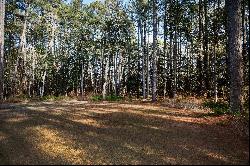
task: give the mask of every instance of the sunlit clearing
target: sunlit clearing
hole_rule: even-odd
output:
[[[78,164],[88,162],[83,158],[85,155],[85,151],[79,147],[74,146],[74,142],[71,139],[63,137],[62,136],[58,131],[42,126],[44,127],[36,127],[33,132],[37,132],[37,148],[50,156],[54,158],[61,158],[66,161],[73,164]]]

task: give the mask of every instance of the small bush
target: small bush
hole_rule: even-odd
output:
[[[23,94],[19,95],[12,97],[7,98],[4,102],[9,103],[17,103],[25,101],[29,101],[31,99],[28,95],[24,95]]]
[[[118,101],[123,100],[123,97],[114,95],[113,94],[111,95],[106,96],[106,99],[105,100],[108,101]],[[91,97],[91,100],[94,101],[102,101],[105,99],[103,99],[102,95],[95,95]]]
[[[68,100],[72,98],[65,96],[60,96],[49,95],[41,97],[41,100],[44,101],[53,101]]]
[[[51,95],[49,95],[41,97],[41,100],[46,101],[51,101],[55,100],[55,96]]]
[[[229,112],[229,105],[227,103],[221,102],[206,101],[204,104],[203,102],[203,106],[206,108],[210,108],[214,113],[216,115],[228,114]]]
[[[94,101],[101,101],[103,99],[101,95],[95,95],[91,97],[91,100]]]
[[[113,95],[108,95],[106,98],[107,101],[118,101],[123,100],[123,97],[114,95],[112,94]]]

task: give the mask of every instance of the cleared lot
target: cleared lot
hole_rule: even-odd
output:
[[[248,141],[241,138],[234,134],[230,128],[226,125],[220,117],[209,117],[207,111],[201,110],[189,110],[170,108],[161,103],[156,104],[146,103],[97,103],[73,101],[67,101],[63,102],[33,102],[20,104],[4,104],[0,106],[0,163],[3,164],[249,164],[249,154]]]

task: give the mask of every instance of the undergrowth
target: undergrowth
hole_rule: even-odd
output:
[[[212,110],[214,115],[220,115],[227,114],[231,113],[229,111],[229,107],[228,103],[224,102],[219,102],[209,101],[205,101],[203,104],[204,107],[206,108],[210,108]]]
[[[112,94],[105,97],[107,98],[105,100],[108,101],[120,101],[124,99],[123,97]],[[94,101],[103,101],[104,99],[103,100],[103,96],[101,95],[95,95],[91,97],[91,100]]]
[[[221,101],[217,102],[211,101],[206,101],[203,103],[203,107],[211,109],[213,112],[212,114],[216,116],[216,115],[220,115],[227,114],[235,116],[240,116],[245,118],[249,118],[249,108],[247,104],[245,103],[243,103],[243,112],[231,112],[229,109],[229,104],[226,102]]]

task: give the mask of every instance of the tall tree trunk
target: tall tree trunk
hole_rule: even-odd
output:
[[[45,84],[47,72],[47,63],[45,69],[45,70],[42,77],[42,86],[40,88],[40,96],[43,97],[44,96],[45,88]]]
[[[238,112],[242,110],[242,77],[243,73],[242,68],[242,52],[241,23],[241,0],[227,0],[226,2],[228,7],[227,11],[228,17],[228,38],[229,50],[230,72],[230,111],[233,112]]]
[[[147,86],[146,84],[147,88],[147,99],[149,97],[150,91],[150,85],[149,87],[150,83],[150,71],[149,73],[150,70],[149,57],[150,59],[149,54],[150,56],[149,46],[150,42],[149,44],[149,29],[147,33],[148,38],[147,43],[147,51],[146,64],[147,80],[146,82]]]
[[[29,96],[30,98],[33,94],[34,96],[34,91],[35,77],[35,49],[33,46],[32,51],[32,62],[31,73],[31,77],[29,85]]]
[[[168,62],[166,62],[170,59],[167,59],[167,55],[166,51],[167,47],[167,1],[165,0],[164,3],[165,3],[164,8],[164,46],[163,50],[164,54],[164,71],[163,69],[164,77],[164,99],[166,95],[167,84],[168,74]]]
[[[117,57],[119,61],[117,65],[117,94],[115,95],[120,96],[122,91],[121,90],[121,84],[122,76],[124,75],[123,62],[123,53],[125,52],[121,51],[118,50],[118,57]]]
[[[107,57],[105,58],[105,54],[104,57],[105,60],[106,59],[105,65],[104,81],[103,88],[103,92],[102,93],[104,101],[106,99],[107,91],[108,78],[109,68],[109,57]]]
[[[140,62],[141,54],[140,39],[140,28],[141,24],[139,19],[138,21],[138,25],[137,34],[137,43],[138,55],[137,59],[138,58],[137,62],[138,66],[138,72],[137,70],[138,74],[137,72],[138,79],[137,77],[138,80],[137,85],[137,98],[141,97],[140,96]]]
[[[173,82],[174,80],[173,85],[173,98],[177,97],[176,96],[177,86],[177,55],[178,57],[177,50],[177,43],[178,45],[177,40],[177,28],[176,26],[178,25],[175,25],[175,29],[174,40],[173,57],[173,80],[174,78]]]
[[[201,61],[202,57],[203,50],[202,43],[202,33],[203,29],[202,20],[202,0],[199,0],[199,33],[198,37],[199,51],[197,59],[197,76],[198,74],[197,79],[198,84],[197,87],[197,92],[195,92],[199,95],[202,95],[203,94],[202,89],[203,85],[202,68],[202,59]]]
[[[144,36],[145,31],[144,33],[145,28],[144,30],[145,23],[145,19],[144,18],[142,19],[141,32],[140,30],[141,34],[141,47],[143,52],[142,55],[142,77],[143,89],[142,87],[143,91],[143,98],[146,99],[146,88],[145,73],[145,54],[146,56],[145,49],[145,44],[144,40],[145,42],[144,38],[145,34]],[[143,29],[142,27],[143,25]]]
[[[217,84],[216,69],[216,54],[217,38],[217,28],[216,23],[217,25],[216,15],[214,15],[213,31],[214,34],[213,39],[214,39],[213,44],[213,61],[212,59],[213,65],[213,72],[212,70],[213,76],[214,91],[214,95],[215,101],[216,103],[218,99],[217,96]],[[214,2],[214,14],[216,9],[215,7],[215,3],[217,2]]]
[[[186,82],[187,86],[186,84],[186,89],[183,89],[188,93],[186,94],[190,95],[190,79],[189,81],[190,77],[190,59],[189,48],[188,41],[185,45],[187,46],[185,46],[187,61],[186,60],[187,65],[186,63],[187,67],[186,76],[184,78],[186,77]]]
[[[147,7],[147,14],[146,12],[147,18],[145,22],[144,31],[144,41],[145,39],[146,40],[146,36],[147,34],[147,47],[146,45],[145,47],[147,53],[146,60],[146,86],[147,93],[146,94],[146,98],[148,98],[150,94],[149,95],[150,90],[149,86],[150,80],[150,74],[149,69],[150,71],[149,60],[149,53],[150,55],[149,48],[149,27],[147,31],[146,24],[147,19],[148,21],[150,20],[150,16],[149,3],[150,0],[147,0],[147,4],[146,9]],[[145,46],[146,44],[146,42],[146,41],[145,41]],[[149,21],[148,24],[150,24]]]
[[[172,21],[173,17],[172,18],[170,13],[170,26],[169,30],[170,34],[170,41],[169,56],[169,60],[170,76],[170,84],[171,88],[170,86],[171,93],[170,97],[171,97],[175,96],[173,95],[174,93],[173,86],[174,88],[173,83],[174,85],[173,76],[173,25]],[[170,8],[172,8],[172,1],[170,0]],[[173,12],[172,9],[171,12]]]
[[[0,101],[3,101],[4,95],[4,26],[5,10],[5,0],[0,0]]]
[[[101,40],[101,49],[100,47],[101,51],[101,75],[100,86],[102,93],[103,91],[104,78],[105,72],[105,68],[104,64],[105,60],[104,53],[104,47],[103,49],[104,45],[103,47],[104,43],[103,45],[103,40]]]
[[[156,65],[157,57],[157,0],[153,0],[153,46],[152,63],[152,100],[154,103],[157,99],[156,100],[157,86],[157,63]]]
[[[27,73],[26,69],[27,57],[27,52],[26,48],[27,42],[26,38],[27,30],[27,21],[28,13],[28,9],[25,10],[25,11],[23,27],[21,36],[20,41],[19,53],[21,54],[22,58],[21,66],[22,66],[20,82],[21,83],[20,87],[21,89],[21,93],[26,93],[27,89],[26,82],[27,84]]]
[[[248,44],[249,42],[248,47],[248,57],[247,55],[248,66],[249,68],[249,64],[250,50],[250,35],[248,30]],[[250,1],[248,1],[248,29],[250,29]]]
[[[144,58],[143,56],[144,62],[143,61],[144,67],[144,69],[143,67],[144,73],[144,77],[143,81],[144,80],[145,91],[146,95],[145,93],[145,98],[149,97],[148,96],[148,92],[146,92],[147,87],[148,89],[146,81],[147,78],[145,78],[145,74],[148,74],[146,73],[145,73],[145,69],[147,66],[147,64],[145,66],[145,60],[147,61],[146,63],[148,63],[147,59],[148,55],[147,50],[147,45],[146,40],[147,42],[146,38],[147,34],[146,29],[147,24],[146,22],[146,18],[144,19],[143,32],[144,32],[143,41],[144,45],[143,46],[143,50]],[[147,73],[147,68],[146,71]]]
[[[146,96],[146,89],[145,74],[145,60],[144,47],[144,43],[143,28],[144,23],[142,22],[144,22],[142,16],[140,16],[140,18],[138,22],[138,29],[140,36],[140,38],[138,35],[138,40],[140,40],[140,44],[138,41],[139,60],[141,57],[142,59],[142,85],[143,83],[142,88],[143,97],[145,100]],[[140,14],[142,14],[141,12]]]
[[[247,50],[247,26],[246,22],[247,22],[245,11],[246,13],[246,8],[245,6],[247,5],[245,0],[242,0],[242,28],[243,40],[242,49],[243,65],[243,82],[244,96],[249,96],[249,88],[245,88],[245,87],[249,87],[249,70],[248,63],[249,63],[248,59],[247,55],[248,57]],[[247,98],[246,100],[248,100]]]
[[[179,42],[177,44],[178,47],[177,48],[178,61],[177,65],[178,63],[177,68],[177,86],[176,84],[177,89],[181,89],[180,84],[181,76],[181,72],[182,68],[181,70],[182,60],[182,56],[181,45],[182,41],[181,36],[181,31],[179,25],[177,31],[177,32],[179,40]]]
[[[126,82],[125,80],[127,88],[127,92],[129,95],[129,99],[131,96],[131,79],[130,81],[131,75],[131,53],[130,48],[126,48],[128,49],[128,58],[127,63],[128,61],[128,69],[127,70],[128,74]],[[131,45],[131,41],[129,36],[129,42]]]
[[[114,85],[115,95],[118,96],[119,94],[118,86],[119,80],[119,72],[118,74],[119,70],[119,66],[118,59],[119,55],[119,51],[118,48],[115,52],[113,61],[114,67],[113,66],[114,72],[114,79],[113,83],[114,81]]]
[[[177,32],[178,24],[177,19],[178,15],[178,11],[175,11],[174,16],[174,41],[173,56],[173,98],[177,97],[176,96],[177,88],[177,62],[178,54],[178,50],[177,46],[178,48],[177,36]],[[178,5],[178,0],[175,1],[176,5]]]
[[[209,63],[208,46],[208,4],[207,0],[204,0],[204,13],[205,17],[204,24],[205,22],[204,27],[204,32],[203,45],[204,57],[203,61],[204,65],[204,77],[205,89],[204,89],[208,97],[211,94],[208,94],[209,88],[210,90],[209,83]]]
[[[247,71],[248,74],[247,74],[245,82],[247,83],[248,88],[247,95],[247,99],[245,99],[249,101],[249,94],[250,96],[249,91],[249,66],[250,50],[250,35],[249,31],[250,27],[250,1],[246,1],[248,2],[248,30],[247,37],[248,47],[247,52],[249,53],[246,53],[246,58],[247,64],[246,62],[247,66],[246,64],[247,69],[248,73]]]
[[[81,61],[81,100],[83,100],[84,96],[84,70],[83,61]]]
[[[242,0],[242,28],[243,42],[242,47],[243,45],[242,52],[243,58],[245,58],[246,54],[246,50],[247,52],[246,47],[246,39],[247,41],[246,36],[247,38],[246,33],[246,29],[247,29],[245,25],[245,4],[246,6],[245,0]]]

